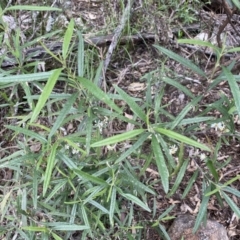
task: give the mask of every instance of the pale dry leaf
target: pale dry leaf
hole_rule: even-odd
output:
[[[146,87],[145,83],[134,82],[132,83],[128,86],[128,90],[132,92],[142,91],[146,89]]]
[[[97,18],[95,14],[91,13],[88,13],[88,15],[89,19],[93,20]]]
[[[39,152],[39,151],[41,148],[41,144],[39,143],[34,143],[36,144],[32,144],[30,147],[30,150],[35,153]]]
[[[171,197],[170,200],[168,202],[173,205],[175,205],[177,203],[181,203],[181,201],[172,199]]]
[[[147,168],[146,171],[147,172],[151,173],[150,174],[150,176],[154,177],[158,177],[159,175],[160,174],[156,171],[150,168]]]
[[[126,131],[130,131],[134,129],[134,124],[130,123],[128,123],[126,127]],[[133,119],[133,115],[132,115],[125,113],[125,117],[129,119]]]
[[[183,213],[185,213],[189,211],[192,215],[193,214],[193,210],[185,203],[183,204],[182,204],[180,208]]]

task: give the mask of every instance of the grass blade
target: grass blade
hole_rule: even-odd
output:
[[[216,182],[220,181],[219,180],[219,175],[217,171],[216,172],[216,168],[215,168],[212,160],[208,160],[206,164],[208,168],[212,174]]]
[[[151,133],[146,133],[142,135],[138,138],[138,139],[127,151],[120,155],[120,157],[116,160],[115,164],[119,163],[120,162],[130,155],[132,153],[141,146],[142,146],[143,142],[147,139],[150,134]]]
[[[199,170],[195,171],[193,175],[190,179],[187,186],[184,191],[182,195],[181,199],[184,199],[191,189],[198,175],[198,171]]]
[[[94,206],[103,212],[103,213],[108,214],[109,214],[109,211],[107,209],[97,202],[93,200],[89,200],[88,203],[92,204]]]
[[[236,7],[240,10],[240,4],[239,0],[232,0],[232,1]],[[230,4],[230,3],[231,2],[227,3]]]
[[[97,98],[101,101],[102,101],[107,104],[110,108],[114,109],[116,112],[121,113],[122,113],[122,111],[109,97],[106,93],[105,93],[97,86],[90,81],[84,78],[80,78],[80,76],[78,79],[81,84]]]
[[[43,195],[44,197],[46,193],[49,185],[50,183],[51,177],[55,162],[56,151],[58,146],[58,143],[57,142],[53,144],[50,155],[48,159],[46,171],[45,172],[45,176],[43,186]]]
[[[207,151],[211,152],[210,148],[205,145],[191,139],[187,137],[170,130],[165,129],[161,128],[154,128],[155,131],[167,136],[167,137],[175,139],[179,141],[193,146],[201,149]]]
[[[159,223],[159,228],[164,236],[166,240],[171,240],[164,226],[160,224]]]
[[[45,227],[41,227],[29,226],[25,226],[27,227],[22,227],[23,231],[24,230],[35,232],[48,232],[48,229]]]
[[[214,51],[217,55],[218,57],[219,55],[220,49],[214,45],[207,41],[203,41],[198,39],[180,39],[179,38],[178,43],[190,44],[206,47],[208,47],[214,50]]]
[[[62,11],[62,9],[60,8],[52,7],[40,6],[24,5],[15,5],[17,6],[12,6],[4,9],[4,12],[9,11],[16,10],[20,10],[35,11]]]
[[[129,95],[116,85],[114,85],[114,87],[120,95],[124,101],[128,104],[133,112],[141,119],[145,122],[146,122],[146,115],[143,111]]]
[[[211,186],[208,186],[203,195],[202,201],[200,206],[199,210],[195,223],[193,230],[193,233],[195,233],[198,229],[200,227],[200,223],[201,224],[205,214],[206,214],[207,208],[207,207],[209,200],[210,197],[205,195],[207,193],[211,190]]]
[[[205,73],[198,67],[192,62],[189,60],[180,56],[177,54],[165,48],[155,45],[153,46],[158,49],[160,51],[165,54],[169,57],[180,63],[190,69],[194,72],[200,75],[200,76],[207,77]]]
[[[126,140],[130,139],[144,132],[146,130],[142,129],[136,129],[138,130],[134,130],[120,134],[114,136],[100,141],[96,142],[91,145],[91,147],[99,147],[113,144]]]
[[[75,94],[74,94],[68,99],[63,108],[60,112],[51,130],[49,134],[49,139],[55,134],[57,130],[61,125],[65,119],[70,110],[78,95],[76,92]]]
[[[233,96],[235,103],[236,109],[238,113],[238,114],[240,118],[240,92],[239,87],[234,76],[228,69],[223,67],[224,74],[225,74],[227,79]]]
[[[62,47],[62,56],[64,60],[66,60],[68,53],[69,48],[71,41],[73,33],[74,27],[74,21],[72,18],[68,25],[67,29],[65,33]]]
[[[64,240],[56,234],[52,232],[51,233],[52,237],[56,240]]]
[[[50,72],[45,72],[29,74],[16,75],[12,75],[3,77],[0,77],[0,83],[15,83],[26,82],[30,82],[44,80],[48,79],[53,73],[55,71],[48,71]]]
[[[185,86],[181,85],[178,81],[171,79],[167,77],[163,77],[162,80],[168,84],[173,86],[177,89],[181,91],[191,98],[195,97],[194,96]]]
[[[108,186],[108,184],[102,179],[87,173],[77,169],[74,170],[74,171],[79,177],[87,180],[97,184],[102,185]]]
[[[30,120],[30,123],[33,123],[35,121],[39,114],[41,110],[45,105],[45,104],[48,99],[49,95],[50,95],[55,84],[58,79],[60,74],[62,70],[61,68],[53,71],[51,76],[49,78],[46,85],[45,86],[40,96],[36,106],[32,114],[32,116]]]
[[[159,175],[161,178],[161,180],[165,193],[167,193],[169,189],[169,174],[168,169],[166,165],[164,157],[162,152],[158,141],[156,136],[154,135],[152,135],[152,147],[156,161],[157,167],[158,167]]]
[[[179,186],[185,174],[189,161],[190,160],[185,160],[181,168],[180,169],[180,170],[173,186],[171,190],[168,195],[168,197],[172,196],[175,193]]]
[[[240,198],[240,191],[237,190],[237,189],[230,187],[228,187],[228,186],[222,189],[226,192],[228,192],[235,195]]]
[[[86,134],[86,153],[88,156],[90,152],[91,142],[92,136],[93,120],[93,116],[92,109],[90,108],[88,108],[87,113],[88,114],[86,128],[87,133]]]
[[[232,200],[227,194],[222,191],[221,193],[225,200],[231,208],[238,218],[240,218],[240,210],[239,208]]]
[[[116,204],[116,189],[114,186],[112,189],[111,200],[109,213],[109,217],[111,226],[115,225],[114,224],[114,220],[113,222],[114,213]]]
[[[78,31],[78,55],[77,59],[78,67],[78,75],[79,77],[83,77],[84,73],[84,42],[81,32]]]
[[[61,231],[80,231],[84,230],[89,229],[89,227],[84,225],[79,225],[73,224],[71,225],[67,224],[63,224],[59,223],[58,226],[55,226],[51,229]]]
[[[15,126],[10,126],[6,125],[3,127],[5,127],[12,130],[16,132],[18,132],[33,138],[41,142],[42,143],[47,143],[47,141],[43,136],[32,131],[27,129],[23,129],[23,128]]]
[[[149,212],[151,212],[151,209],[138,198],[131,194],[126,194],[122,193],[121,195],[127,199],[132,201],[134,203],[139,206],[145,210]]]
[[[192,111],[192,108],[196,106],[196,104],[200,101],[202,97],[200,96],[198,97],[197,97],[191,102],[186,105],[182,110],[171,124],[171,130],[173,130],[176,126],[180,125],[179,124],[187,114],[191,109]]]

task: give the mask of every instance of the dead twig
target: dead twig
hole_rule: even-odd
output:
[[[98,86],[101,87],[102,85],[103,79],[105,76],[106,71],[109,65],[113,52],[117,45],[118,41],[126,23],[127,19],[129,19],[131,7],[134,1],[135,0],[128,0],[127,6],[126,7],[123,13],[120,23],[117,27],[114,34],[110,45],[107,52],[105,61],[104,62],[103,70],[100,79],[99,77]]]
[[[224,22],[223,23],[220,27],[218,31],[217,36],[218,47],[221,48],[222,48],[222,46],[221,35],[228,23],[232,25],[230,26],[234,26],[231,24],[231,19],[235,11],[235,9],[231,10],[225,0],[222,0],[222,5],[227,16]]]

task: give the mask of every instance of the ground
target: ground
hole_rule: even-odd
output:
[[[240,171],[239,163],[240,149],[239,140],[240,120],[237,114],[229,114],[234,106],[233,99],[235,99],[234,93],[222,70],[219,66],[229,67],[238,82],[239,78],[239,62],[237,53],[229,53],[218,59],[216,53],[206,46],[202,47],[185,43],[177,43],[180,38],[193,38],[204,31],[211,31],[217,36],[221,34],[220,29],[227,18],[221,11],[225,9],[209,9],[205,6],[196,10],[197,0],[191,3],[179,2],[179,9],[173,2],[143,1],[138,0],[132,5],[129,19],[126,22],[103,79],[102,89],[108,94],[116,94],[116,89],[112,86],[116,85],[133,97],[141,104],[145,103],[149,110],[148,115],[151,124],[165,124],[169,122],[178,126],[181,134],[204,144],[211,149],[211,153],[192,147],[184,145],[181,160],[178,146],[177,153],[173,152],[172,157],[176,165],[182,160],[188,161],[185,174],[177,190],[170,196],[165,194],[156,164],[147,164],[147,159],[153,156],[149,142],[145,142],[143,153],[126,159],[136,171],[136,175],[142,183],[147,183],[158,195],[154,199],[150,193],[146,198],[149,209],[155,209],[154,213],[149,213],[136,205],[132,209],[132,220],[136,225],[145,227],[142,239],[162,239],[159,228],[151,226],[157,221],[158,217],[170,207],[175,206],[167,216],[172,216],[160,222],[167,230],[172,222],[170,218],[187,212],[197,216],[202,200],[202,192],[204,182],[216,183],[225,183],[239,175]],[[70,19],[74,18],[76,28],[81,32],[83,37],[88,44],[85,44],[86,57],[91,58],[93,68],[97,69],[100,62],[105,60],[106,54],[113,40],[112,35],[119,26],[127,1],[100,1],[74,0],[63,2],[59,1],[55,6],[63,8],[63,13],[54,13],[52,18],[56,19],[49,32],[66,27]],[[216,196],[212,196],[207,206],[207,218],[223,224],[227,229],[230,239],[234,240],[240,238],[240,229],[236,215],[224,200],[221,206]],[[9,131],[4,125],[9,124],[14,124],[14,118],[4,118],[10,109],[2,108],[1,113],[0,149],[4,149],[0,154],[1,159],[12,153],[16,143],[12,140]],[[131,130],[132,125],[114,117],[104,126],[103,135],[109,137]],[[238,36],[237,32],[239,21],[239,15],[235,14],[225,29],[232,37],[229,41],[230,46],[238,46]],[[45,16],[39,25],[34,26],[26,21],[24,36],[33,39],[40,34],[39,26],[46,27],[49,13]],[[163,47],[180,56],[190,60],[205,73],[206,77],[202,76],[176,58],[165,53],[155,46]],[[1,181],[3,186],[10,181],[15,169],[1,168]],[[115,100],[117,106],[124,107],[124,116],[131,119],[134,115],[132,109],[121,100]],[[74,133],[80,120],[76,119],[64,126],[68,133]],[[133,145],[133,141],[125,144],[117,144],[114,150],[117,154]],[[158,97],[162,107],[157,118],[149,104],[156,104]],[[197,173],[193,186],[184,198],[184,192],[195,173]],[[174,186],[180,169],[172,172],[170,187]],[[45,64],[46,70],[50,70],[56,67],[51,57]],[[46,118],[41,118],[38,123],[50,127],[52,123]],[[68,63],[73,73],[76,69],[74,55]],[[239,195],[229,194],[233,202],[239,207]],[[54,92],[61,92],[66,90],[62,84],[57,84]],[[239,179],[228,185],[237,190],[239,189]],[[121,217],[123,222],[130,208],[126,205]],[[103,43],[96,42],[92,44],[92,39],[97,36],[102,36]],[[106,148],[102,154],[109,157],[111,150]],[[225,44],[223,40],[217,39],[215,43],[218,48],[220,44]],[[170,140],[169,147],[174,146],[178,141]],[[209,117],[209,121],[197,121],[202,117]],[[133,235],[137,230],[131,225],[130,231]],[[90,71],[85,75],[88,79],[93,78]],[[52,41],[61,43],[56,37],[52,35]],[[191,120],[190,124],[183,123],[182,119]],[[29,17],[27,12],[22,11],[22,16]],[[16,1],[22,4],[30,1]],[[31,145],[33,152],[39,152]],[[236,59],[233,67],[229,65]],[[37,36],[30,36],[35,31]],[[69,86],[69,93],[74,90]],[[171,121],[179,118],[178,122]],[[4,104],[3,98],[0,104]],[[128,203],[122,202],[123,206]]]

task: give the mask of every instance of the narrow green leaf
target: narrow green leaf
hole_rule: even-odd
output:
[[[237,175],[237,176],[224,183],[223,185],[217,185],[219,186],[215,188],[217,189],[211,190],[213,191],[208,192],[206,196],[210,196],[210,195],[214,194],[220,190],[231,184],[235,181],[240,179],[240,175]]]
[[[181,91],[191,98],[195,97],[194,96],[185,86],[181,85],[178,81],[171,79],[167,77],[164,77],[160,79],[162,80],[168,84],[173,86],[177,89]]]
[[[209,48],[213,49],[216,54],[219,54],[219,50],[220,52],[219,48],[214,45],[208,41],[204,41],[197,39],[178,39],[178,43],[191,44],[205,47],[209,47]]]
[[[64,35],[64,38],[62,48],[62,56],[64,60],[66,60],[68,53],[69,48],[71,41],[74,29],[74,21],[72,18],[68,25],[67,29]]]
[[[85,226],[88,226],[90,230],[91,230],[88,217],[86,210],[85,211],[85,207],[82,203],[81,207],[82,217],[84,221]]]
[[[205,73],[198,67],[195,64],[189,60],[180,56],[173,52],[165,48],[155,45],[153,46],[158,49],[160,51],[167,55],[169,57],[173,59],[190,69],[194,72],[204,77],[207,77]]]
[[[219,180],[219,176],[214,166],[212,161],[210,160],[208,160],[206,164],[207,164],[207,166],[212,174],[216,182],[220,181]]]
[[[240,191],[237,190],[237,189],[230,187],[226,186],[228,187],[224,187],[222,190],[230,193],[235,195],[240,198]]]
[[[74,172],[80,177],[88,180],[97,184],[102,185],[108,186],[108,183],[102,179],[94,176],[92,175],[77,169],[74,169]]]
[[[165,162],[164,156],[159,145],[159,143],[156,136],[154,135],[152,135],[152,150],[153,150],[156,161],[157,167],[158,167],[159,175],[161,178],[161,180],[165,193],[168,193],[169,187],[169,174],[168,169]]]
[[[111,199],[109,213],[109,217],[111,226],[115,225],[114,224],[114,223],[113,219],[116,205],[116,189],[114,186],[112,189]]]
[[[169,170],[169,172],[173,170],[171,169],[176,169],[176,163],[173,157],[170,153],[168,144],[160,134],[158,134],[157,139],[160,144],[162,151],[163,151],[166,158],[166,160],[168,164]]]
[[[126,140],[128,140],[144,132],[146,130],[142,129],[136,129],[138,130],[134,130],[120,134],[114,136],[100,141],[92,144],[91,147],[99,147],[113,144]]]
[[[239,0],[232,0],[232,1],[236,7],[240,10],[240,4]],[[227,1],[229,5],[231,2],[231,1]],[[232,5],[231,8],[232,9],[233,9]],[[229,4],[229,2],[230,2],[230,3]]]
[[[198,169],[197,171],[195,171],[193,175],[188,182],[188,184],[183,193],[181,199],[184,199],[187,195],[191,189],[198,175],[198,171],[199,173]]]
[[[48,232],[48,229],[45,227],[41,227],[29,226],[25,226],[27,227],[22,227],[23,230],[35,232]]]
[[[34,209],[37,209],[38,195],[38,180],[39,182],[38,175],[38,170],[37,172],[36,167],[33,171],[33,186],[32,193],[33,205]]]
[[[2,214],[3,212],[8,200],[12,193],[12,190],[8,191],[10,192],[7,192],[5,196],[1,199],[2,201],[0,203],[0,208]]]
[[[233,96],[235,103],[236,109],[238,113],[238,114],[240,118],[240,93],[239,86],[236,81],[235,77],[227,68],[223,67],[223,70],[225,75],[227,79]]]
[[[86,133],[87,131],[86,136],[86,153],[88,156],[90,152],[91,142],[92,136],[93,120],[93,113],[91,107],[89,107],[87,111],[87,120]]]
[[[60,8],[53,7],[39,6],[35,5],[37,6],[29,5],[17,5],[15,6],[11,6],[7,8],[4,9],[4,12],[8,11],[17,10],[36,11],[62,11],[62,9]]]
[[[26,98],[30,109],[32,110],[34,106],[34,104],[32,98],[31,99],[32,95],[31,90],[29,86],[28,82],[21,82],[20,84],[21,86],[24,90],[25,94],[25,98]]]
[[[168,197],[172,196],[175,193],[179,186],[185,174],[189,161],[190,160],[185,160],[183,163],[182,167],[181,167],[177,177],[172,188],[167,196]]]
[[[163,218],[169,214],[176,205],[173,205],[169,207],[158,217],[158,220],[162,220]]]
[[[84,230],[89,229],[89,227],[84,225],[78,225],[74,224],[70,225],[66,224],[60,224],[60,222],[58,226],[55,226],[51,229],[61,231],[80,231]]]
[[[222,191],[221,192],[221,193],[225,200],[231,208],[238,218],[240,218],[240,210],[239,208],[232,200],[227,194]]]
[[[165,129],[161,128],[154,128],[154,130],[162,134],[167,136],[167,137],[175,139],[179,141],[193,146],[201,149],[207,151],[211,152],[210,148],[203,144],[199,143],[198,142],[191,139],[187,137],[170,130]]]
[[[98,68],[97,68],[95,76],[93,82],[96,86],[100,86],[97,84],[99,84],[99,80],[101,77],[102,72],[103,70],[103,66],[104,62],[99,60],[98,61]],[[111,94],[110,92],[109,96],[114,99],[114,97],[112,97],[116,94]],[[117,96],[119,96],[118,94]]]
[[[200,206],[199,210],[195,223],[193,230],[193,233],[195,233],[198,229],[200,227],[200,223],[201,224],[205,214],[206,214],[207,208],[207,207],[209,200],[210,197],[205,195],[207,193],[211,190],[211,186],[208,186],[203,195],[202,201]]]
[[[234,47],[236,48],[232,48],[228,50],[227,49],[227,53],[239,52],[240,51],[240,47]]]
[[[30,130],[26,129],[16,126],[12,126],[4,125],[4,127],[5,127],[12,130],[16,132],[18,132],[33,138],[41,142],[42,143],[47,143],[47,140],[41,135],[34,132]]]
[[[164,236],[166,240],[171,240],[164,226],[160,224],[159,223],[159,228],[160,230]]]
[[[89,80],[88,80],[84,78],[78,77],[79,82],[89,91],[97,98],[101,101],[102,101],[107,104],[110,108],[114,109],[116,112],[121,113],[122,113],[122,110],[111,100],[109,96],[105,93],[97,86]]]
[[[62,190],[67,183],[68,181],[68,179],[64,179],[61,183],[60,181],[57,185],[56,184],[54,188],[44,201],[46,203],[55,195],[56,195],[58,191],[60,191],[61,188]]]
[[[118,159],[116,160],[115,164],[116,164],[127,158],[130,154],[137,150],[144,142],[148,137],[151,134],[149,133],[145,133],[141,135],[138,139],[126,152],[122,153]]]
[[[123,179],[123,183],[124,181],[127,185],[128,183],[132,185],[135,190],[136,188],[137,192],[139,188],[140,189],[153,195],[156,195],[156,193],[149,187],[144,184],[140,181],[139,181],[137,177],[135,177],[125,166],[121,166],[123,167],[123,171],[124,173],[118,176]]]
[[[45,173],[44,181],[43,186],[43,195],[44,197],[48,189],[48,187],[50,183],[51,178],[53,169],[54,168],[56,152],[58,146],[58,142],[55,142],[52,147],[50,155],[48,159],[47,160],[47,167]]]
[[[65,154],[61,153],[58,152],[57,155],[57,157],[63,161],[70,170],[75,169],[77,169],[78,168],[76,164],[74,163],[72,159],[71,159],[67,156]]]
[[[64,240],[56,234],[52,232],[51,233],[52,237],[56,240]]]
[[[53,71],[51,76],[49,78],[46,85],[45,86],[40,96],[36,106],[32,114],[30,121],[30,123],[33,123],[35,121],[39,114],[41,110],[44,106],[49,97],[54,86],[59,77],[60,73],[61,73],[62,69],[57,69]]]
[[[131,201],[139,206],[145,210],[149,212],[151,212],[150,208],[145,204],[138,198],[135,196],[131,194],[126,194],[122,193],[121,195],[127,199]]]
[[[78,70],[78,77],[83,77],[84,73],[84,41],[82,35],[80,31],[77,32],[78,38],[78,56],[77,60],[78,66],[77,64]]]
[[[53,73],[53,71],[50,71],[46,72],[36,73],[30,74],[12,75],[8,76],[0,77],[0,83],[15,83],[26,82],[30,82],[44,80],[48,79]]]
[[[211,116],[213,117],[200,117],[186,118],[182,120],[179,124],[179,126],[191,124],[194,124],[207,121],[215,120],[215,117]]]
[[[65,119],[70,110],[78,95],[77,93],[73,94],[72,95],[67,101],[64,105],[64,106],[60,112],[50,132],[48,138],[49,136],[49,139],[54,135],[61,125]]]
[[[114,87],[120,95],[125,102],[129,105],[131,109],[139,118],[145,122],[146,122],[146,114],[144,112],[139,106],[129,95],[116,85],[114,85]]]
[[[196,106],[196,105],[202,98],[202,96],[199,96],[194,99],[183,108],[182,110],[171,124],[171,130],[173,130],[176,126],[180,125],[179,124],[184,118],[191,109],[192,111],[192,108]]]
[[[102,213],[109,214],[109,211],[107,209],[97,202],[93,200],[89,200],[88,203],[92,204],[93,206],[99,209]]]

